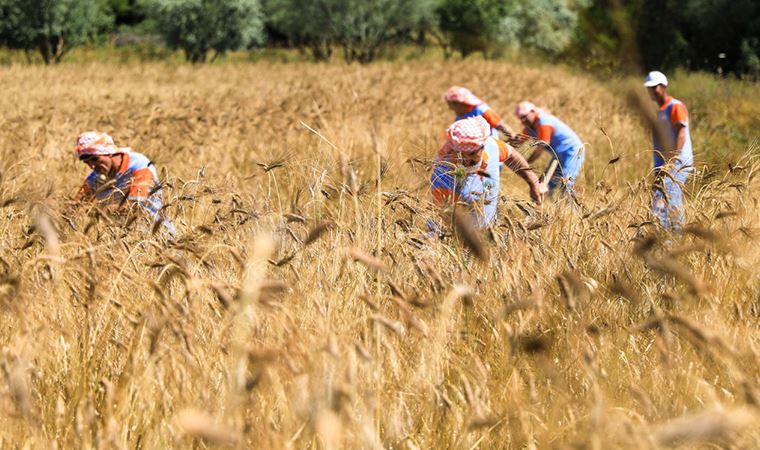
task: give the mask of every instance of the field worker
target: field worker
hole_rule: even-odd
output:
[[[682,187],[691,171],[693,164],[693,152],[689,129],[688,111],[683,103],[669,95],[667,89],[668,81],[665,75],[658,71],[652,71],[647,76],[644,85],[648,90],[650,96],[659,106],[657,117],[657,129],[653,130],[654,166],[656,180],[653,195],[652,212],[664,228],[672,230],[680,230],[684,220]]]
[[[578,177],[585,157],[584,145],[576,133],[567,125],[559,119],[545,111],[539,109],[532,103],[528,101],[523,101],[516,106],[515,114],[523,125],[523,134],[539,141],[539,145],[527,160],[530,165],[537,160],[546,150],[549,154],[551,159],[557,159],[558,167],[549,181],[549,191],[550,195],[554,192],[558,185],[562,184],[562,191],[572,193],[574,184]]]
[[[104,133],[91,131],[80,134],[76,140],[75,155],[92,169],[77,196],[77,200],[96,200],[107,203],[112,207],[128,206],[128,202],[136,203],[155,221],[162,221],[165,228],[173,235],[175,231],[174,225],[168,219],[162,218],[159,212],[162,208],[161,191],[156,170],[152,163],[147,157],[128,148],[121,148],[116,146],[111,136]]]
[[[443,96],[450,109],[456,114],[455,120],[460,120],[473,117],[481,116],[489,123],[493,137],[498,138],[498,131],[502,132],[507,138],[511,138],[514,134],[512,129],[503,121],[499,115],[484,102],[476,96],[467,88],[456,86],[451,86]]]
[[[448,205],[460,201],[469,204],[472,208],[476,224],[481,228],[490,226],[495,222],[500,186],[500,164],[505,163],[529,185],[531,198],[540,204],[547,189],[540,185],[537,177],[530,169],[527,162],[520,153],[492,137],[490,124],[483,118],[479,116],[455,121],[447,130],[445,142],[438,152],[431,177],[431,193],[435,202],[441,205]]]

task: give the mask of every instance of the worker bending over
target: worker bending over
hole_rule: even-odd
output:
[[[574,184],[578,177],[585,157],[584,145],[576,133],[567,125],[559,119],[545,111],[538,109],[532,102],[524,101],[517,105],[515,114],[524,126],[523,134],[530,138],[539,140],[536,150],[526,159],[530,165],[534,162],[544,153],[548,152],[551,159],[557,159],[559,168],[551,176],[549,183],[549,195],[553,194],[558,186],[562,187],[561,191],[572,194]]]
[[[546,189],[539,182],[538,178],[530,169],[527,162],[520,153],[492,137],[490,124],[481,116],[455,121],[447,130],[445,142],[439,150],[435,159],[431,181],[431,194],[436,203],[443,206],[450,205],[456,202],[463,202],[469,205],[477,225],[481,228],[491,226],[495,223],[500,187],[500,167],[502,163],[508,166],[528,184],[531,198],[538,203],[542,202]]]
[[[498,132],[504,133],[508,139],[514,135],[513,131],[492,108],[476,96],[467,88],[456,86],[451,86],[444,95],[444,100],[447,102],[448,106],[456,115],[455,120],[481,116],[488,122],[493,136],[498,138]]]
[[[92,170],[77,195],[77,201],[96,201],[111,209],[129,208],[132,204],[136,204],[155,222],[160,221],[173,236],[175,229],[173,223],[159,214],[162,208],[161,191],[156,170],[152,163],[147,157],[128,148],[117,147],[111,137],[105,133],[90,131],[78,136],[75,149],[75,153],[79,160],[88,165]]]

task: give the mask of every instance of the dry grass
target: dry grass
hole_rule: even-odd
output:
[[[194,68],[157,65],[121,66],[11,67],[0,74],[0,206],[0,345],[0,440],[2,448],[381,448],[639,448],[719,446],[758,448],[760,304],[757,197],[759,161],[748,155],[735,166],[700,167],[688,190],[689,232],[667,244],[647,220],[649,136],[626,103],[589,81],[558,71],[545,72],[480,61],[474,69],[459,63],[380,64],[369,67],[264,64]],[[423,236],[424,220],[436,215],[427,196],[428,163],[451,116],[439,96],[450,83],[467,84],[506,117],[516,102],[528,97],[566,119],[590,145],[580,187],[581,208],[531,207],[520,180],[505,174],[499,226],[482,238],[488,261],[480,261],[452,238],[431,241]],[[173,244],[138,221],[67,206],[87,171],[70,153],[77,132],[97,128],[153,158],[166,183],[167,210],[180,229]]]

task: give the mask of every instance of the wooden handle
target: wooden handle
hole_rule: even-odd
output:
[[[549,183],[555,172],[558,165],[558,161],[555,157],[551,162],[547,170],[544,174],[543,179],[541,182],[542,187],[547,188]]]

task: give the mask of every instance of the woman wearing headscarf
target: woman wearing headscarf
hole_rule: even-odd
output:
[[[172,235],[176,231],[172,222],[160,215],[162,204],[162,194],[156,170],[153,164],[145,155],[135,152],[130,148],[116,146],[111,136],[101,132],[91,131],[80,134],[77,139],[74,153],[78,159],[89,166],[92,171],[86,179],[77,196],[77,200],[97,201],[116,208],[129,206],[129,202],[136,203],[155,221],[161,221]]]
[[[431,182],[431,193],[435,202],[443,206],[459,202],[467,203],[472,209],[476,224],[480,227],[487,227],[495,223],[500,185],[500,166],[505,163],[529,185],[531,198],[540,204],[547,189],[541,186],[536,175],[531,171],[525,158],[518,152],[492,137],[490,124],[481,116],[456,121],[447,129],[446,138],[435,159]]]
[[[459,120],[479,116],[483,117],[489,124],[493,136],[498,138],[499,131],[505,135],[508,139],[514,135],[513,131],[491,107],[475,95],[468,88],[457,86],[451,86],[444,95],[444,100],[447,102],[448,106],[456,115],[455,120]]]

